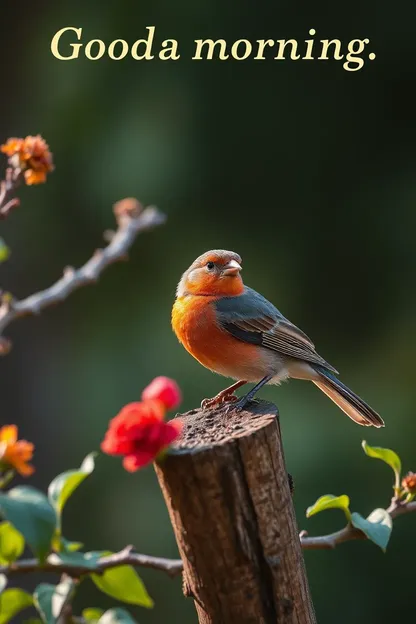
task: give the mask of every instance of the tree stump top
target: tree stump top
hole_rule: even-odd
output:
[[[194,409],[182,414],[178,414],[183,421],[184,425],[180,439],[173,446],[170,452],[188,452],[192,450],[201,450],[205,448],[228,443],[234,440],[248,435],[265,427],[279,415],[276,405],[263,401],[253,401],[243,410],[238,412],[231,409],[228,412],[225,406],[208,409]]]

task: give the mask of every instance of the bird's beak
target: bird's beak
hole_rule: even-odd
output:
[[[224,267],[222,271],[222,274],[228,276],[236,276],[242,269],[241,265],[237,262],[234,260],[229,261]]]

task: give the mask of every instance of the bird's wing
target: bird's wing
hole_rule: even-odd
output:
[[[220,299],[215,302],[219,323],[225,330],[240,340],[275,351],[283,355],[323,366],[330,371],[338,372],[316,352],[314,344],[309,337],[287,319],[268,301],[258,293],[247,287],[242,295]]]

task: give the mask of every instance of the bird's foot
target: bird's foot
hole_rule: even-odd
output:
[[[238,412],[243,410],[250,402],[254,400],[257,393],[260,389],[272,379],[273,375],[269,375],[265,377],[258,383],[245,395],[235,403],[232,407],[233,411],[237,411]]]
[[[236,413],[243,411],[250,402],[258,403],[257,399],[242,397],[242,398],[229,404],[225,407],[225,414],[227,415],[231,413],[232,412],[238,412]]]
[[[253,398],[248,395],[245,395],[235,403],[229,407],[229,410],[240,412],[241,411],[252,401],[256,401],[257,400]]]
[[[219,406],[223,405],[225,403],[234,403],[238,401],[238,397],[232,392],[227,392],[223,391],[214,397],[210,399],[204,399],[201,403],[201,409],[208,409]]]

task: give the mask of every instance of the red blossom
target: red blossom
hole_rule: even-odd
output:
[[[122,408],[118,415],[110,421],[109,427],[100,448],[107,454],[124,456],[123,465],[127,471],[133,472],[150,463],[179,436],[182,428],[182,422],[178,419],[168,422],[164,422],[165,408],[160,400],[145,400],[145,401],[131,403]]]
[[[164,376],[158,376],[145,388],[142,394],[142,400],[156,399],[162,402],[166,409],[175,409],[181,403],[182,397],[180,389],[178,385],[174,380]]]

